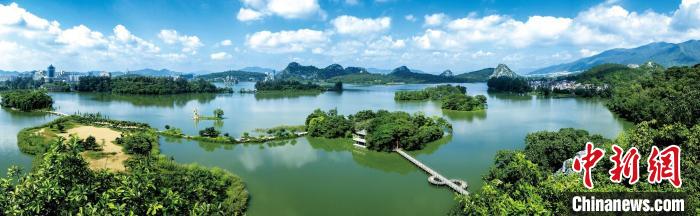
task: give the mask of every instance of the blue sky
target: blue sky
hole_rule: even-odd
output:
[[[469,0],[459,1],[345,0],[245,0],[207,1],[185,0],[167,1],[105,0],[47,1],[43,0],[11,1],[0,0],[0,70],[29,70],[40,69],[51,63],[64,70],[75,71],[101,70],[116,71],[145,68],[167,68],[180,71],[218,71],[253,66],[281,69],[291,61],[322,66],[337,63],[345,65],[391,69],[403,65],[431,72],[449,69],[459,73],[505,63],[520,73],[553,64],[567,62],[612,48],[637,46],[657,41],[676,42],[700,38],[700,0],[644,1],[619,0],[597,1],[534,0],[530,1]]]

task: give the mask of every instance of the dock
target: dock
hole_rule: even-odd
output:
[[[466,189],[468,186],[466,182],[462,180],[456,179],[449,179],[429,167],[398,148],[393,151],[395,151],[415,165],[430,175],[428,179],[429,182],[435,185],[445,185],[449,187],[455,191],[463,195],[467,195],[470,193]]]

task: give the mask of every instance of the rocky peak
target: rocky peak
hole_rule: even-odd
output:
[[[448,69],[448,70],[443,71],[440,75],[441,76],[446,77],[450,77],[454,76],[453,72],[452,71]]]
[[[391,72],[392,74],[405,73],[411,73],[411,71],[408,67],[404,66],[401,66],[395,69]]]
[[[504,77],[508,77],[515,78],[520,76],[518,75],[510,69],[507,65],[503,64],[499,64],[496,68],[493,73],[489,78],[496,78],[506,76]]]
[[[344,69],[341,65],[337,64],[332,64],[328,66],[324,69],[327,70],[339,71],[344,70]]]

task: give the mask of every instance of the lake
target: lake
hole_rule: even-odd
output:
[[[542,130],[556,130],[567,127],[580,128],[612,139],[630,125],[607,110],[603,100],[575,98],[549,98],[487,93],[485,83],[466,84],[469,95],[484,94],[488,99],[488,110],[473,112],[450,112],[441,110],[438,103],[429,101],[411,102],[395,102],[392,93],[398,90],[421,89],[431,85],[387,85],[377,86],[345,85],[346,91],[307,95],[243,94],[151,96],[69,93],[52,93],[58,112],[71,113],[99,112],[113,119],[144,122],[161,129],[166,125],[181,128],[187,134],[195,134],[201,129],[214,126],[222,131],[238,137],[257,128],[268,128],[281,125],[303,125],[307,115],[317,108],[326,110],[336,108],[342,114],[351,114],[364,109],[417,112],[444,117],[453,124],[454,134],[431,144],[426,149],[409,153],[447,177],[462,179],[470,183],[469,191],[478,191],[482,184],[481,179],[491,165],[498,150],[523,148],[526,134]],[[332,140],[307,138],[258,144],[222,145],[161,137],[161,152],[183,163],[195,163],[227,169],[243,178],[251,195],[248,215],[443,215],[455,206],[453,192],[445,187],[436,187],[429,184],[427,175],[397,154],[371,152]],[[20,129],[45,123],[56,117],[48,115],[20,113],[3,109],[0,113],[0,170],[5,170],[13,163],[30,170],[32,157],[19,152],[16,143],[16,134]],[[196,108],[200,114],[209,115],[217,108],[224,109],[226,119],[219,121],[194,121],[191,116]],[[253,83],[240,83],[235,88],[253,89]]]

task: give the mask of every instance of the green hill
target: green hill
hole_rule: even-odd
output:
[[[454,78],[461,81],[462,82],[486,82],[493,73],[494,72],[494,68],[487,68],[479,70],[465,73],[454,76]]]

